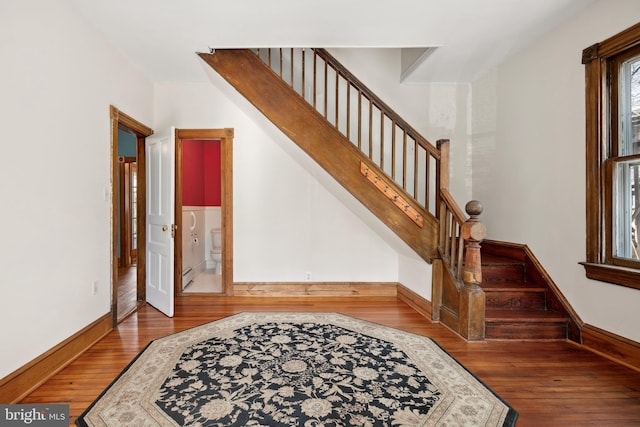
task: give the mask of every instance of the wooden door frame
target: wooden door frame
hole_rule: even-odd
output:
[[[234,129],[230,128],[223,129],[175,129],[176,157],[176,175],[175,192],[176,196],[175,207],[175,221],[178,235],[182,234],[182,150],[183,140],[219,140],[221,151],[221,217],[222,239],[222,293],[227,296],[233,295],[233,208],[232,204],[233,198],[232,175],[232,146],[234,135]],[[175,249],[174,290],[176,296],[191,294],[182,292],[182,239],[177,236],[174,240]]]
[[[153,130],[111,105],[110,109],[111,131],[111,206],[112,221],[111,226],[112,233],[111,238],[111,313],[113,326],[117,325],[118,258],[117,249],[117,227],[118,204],[116,198],[118,191],[118,182],[117,178],[118,168],[118,129],[122,128],[132,132],[136,135],[136,159],[138,176],[144,177],[146,173],[145,164],[145,138],[153,134]],[[146,179],[138,179],[137,204],[137,273],[136,300],[145,301],[146,253]]]

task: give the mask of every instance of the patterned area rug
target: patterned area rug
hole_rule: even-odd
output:
[[[517,413],[429,338],[333,313],[241,313],[153,341],[138,356],[84,413],[76,422],[80,426],[307,426],[514,426]]]

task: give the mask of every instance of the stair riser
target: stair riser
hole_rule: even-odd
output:
[[[567,326],[566,322],[558,323],[509,323],[497,322],[493,323],[488,321],[485,326],[485,335],[486,339],[537,339],[541,340],[546,339],[566,339],[567,335]]]
[[[520,281],[524,280],[524,267],[521,265],[484,265],[482,268],[483,281]]]
[[[514,309],[546,309],[545,292],[510,291],[492,291],[485,289],[486,299],[486,307],[489,308]]]

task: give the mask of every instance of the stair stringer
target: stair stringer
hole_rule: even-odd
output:
[[[294,142],[343,187],[358,200],[421,258],[430,263],[438,256],[437,249],[438,223],[437,219],[414,201],[407,199],[410,206],[421,214],[425,221],[421,229],[400,209],[396,206],[361,174],[359,165],[363,162],[380,176],[385,176],[383,172],[365,156],[332,125],[328,122],[281,79],[270,70],[258,57],[248,50],[219,50],[212,54],[198,54],[208,64],[278,128]],[[388,178],[388,182],[399,195],[405,192]]]

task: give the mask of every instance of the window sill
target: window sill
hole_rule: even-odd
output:
[[[606,282],[640,290],[640,270],[635,269],[604,264],[581,262],[580,264],[584,266],[586,273],[586,277],[595,280]]]

